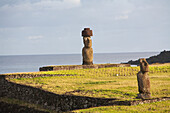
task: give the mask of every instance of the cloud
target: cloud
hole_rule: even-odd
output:
[[[80,6],[80,0],[39,0],[41,1],[34,2],[28,1],[20,2],[17,4],[3,4],[5,5],[1,6],[0,11],[4,11],[9,10],[14,11],[12,10],[21,11],[38,11],[43,9],[44,10],[58,10],[67,9],[75,7]]]
[[[80,37],[81,31],[86,26],[91,28],[94,32],[94,42],[93,46],[96,48],[96,52],[102,52],[101,45],[104,45],[103,50],[107,50],[113,52],[119,51],[113,48],[115,47],[110,48],[114,44],[110,42],[114,42],[118,44],[117,45],[121,44],[123,38],[127,44],[132,42],[130,41],[138,42],[139,39],[143,39],[147,40],[151,37],[157,38],[161,40],[168,41],[169,34],[168,30],[170,29],[169,25],[170,21],[170,14],[169,16],[170,8],[170,0],[138,0],[140,1],[133,0],[0,0],[0,2],[5,1],[5,4],[0,4],[0,43],[7,45],[11,45],[11,49],[22,41],[28,45],[32,44],[38,46],[46,44],[50,46],[48,48],[59,48],[57,53],[69,52],[73,50],[79,52],[82,41]],[[131,51],[131,47],[126,48],[124,44],[121,51],[125,51],[123,50]],[[154,43],[162,46],[161,49],[165,45],[169,48],[168,44],[160,45],[158,41]],[[60,49],[63,45],[63,43],[67,43],[65,49]],[[1,47],[1,51],[7,52],[8,50]],[[53,54],[57,50],[53,49]],[[154,47],[153,50],[157,50]],[[34,44],[34,42],[39,44]],[[21,48],[24,50],[26,48]],[[73,44],[73,46],[69,45]]]
[[[125,15],[121,16],[117,16],[116,15],[115,20],[125,20],[129,18],[129,16],[128,15]]]
[[[36,36],[29,36],[28,39],[33,40],[42,39],[44,37],[40,35]]]
[[[0,26],[0,32],[10,32],[10,31],[18,29],[16,30],[25,30],[29,27],[3,27],[1,28]]]

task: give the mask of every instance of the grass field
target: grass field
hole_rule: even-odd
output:
[[[76,110],[72,112],[80,113],[84,113],[82,112],[87,113],[154,113],[152,112],[161,113],[169,113],[170,111],[170,101],[161,101],[163,102],[158,102],[147,104],[132,106],[112,106],[98,107],[86,109],[80,110]]]
[[[75,76],[58,76],[46,77],[28,78],[10,79],[10,81],[15,82],[21,84],[32,86],[46,90],[58,94],[75,95],[92,97],[109,98],[116,98],[122,100],[134,100],[136,97],[138,93],[137,80],[136,74],[139,70],[139,67],[114,67],[110,68],[92,69],[70,70],[65,70],[45,72],[37,72],[40,74],[68,74],[77,75]],[[159,66],[159,65],[150,66],[150,74],[149,74],[151,85],[151,93],[152,97],[170,97],[170,65],[163,65]],[[163,102],[159,102],[148,104],[133,106],[112,106],[92,108],[88,109],[75,111],[76,112],[115,112],[119,111],[126,112],[137,112],[135,111],[144,112],[155,112],[153,111],[162,112],[160,111],[166,112],[170,112],[170,101],[167,101]]]

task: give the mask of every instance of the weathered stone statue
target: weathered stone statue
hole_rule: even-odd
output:
[[[145,99],[150,98],[151,98],[150,87],[150,80],[148,75],[149,71],[149,65],[146,60],[147,59],[142,58],[144,59],[140,59],[140,70],[137,75],[138,87],[138,89],[139,93],[137,98]]]
[[[84,31],[83,29],[82,34],[83,38],[84,46],[82,50],[83,62],[82,64],[85,65],[92,65],[93,63],[93,54],[92,41],[90,36],[93,36],[92,32],[93,31],[89,29],[91,28],[84,28]]]

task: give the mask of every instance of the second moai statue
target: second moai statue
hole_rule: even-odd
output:
[[[150,87],[150,80],[148,75],[149,71],[149,65],[147,61],[145,60],[147,59],[142,58],[144,59],[140,59],[140,70],[137,75],[138,87],[138,89],[139,93],[137,98],[145,99],[150,98],[151,98]]]
[[[84,28],[84,31],[83,29],[82,34],[83,38],[84,46],[82,50],[82,53],[83,61],[82,65],[92,65],[93,63],[93,52],[92,43],[91,36],[93,36],[92,30],[89,29],[91,28]]]

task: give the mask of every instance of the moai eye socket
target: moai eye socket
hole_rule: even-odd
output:
[[[87,37],[87,41],[89,44],[90,41]]]

